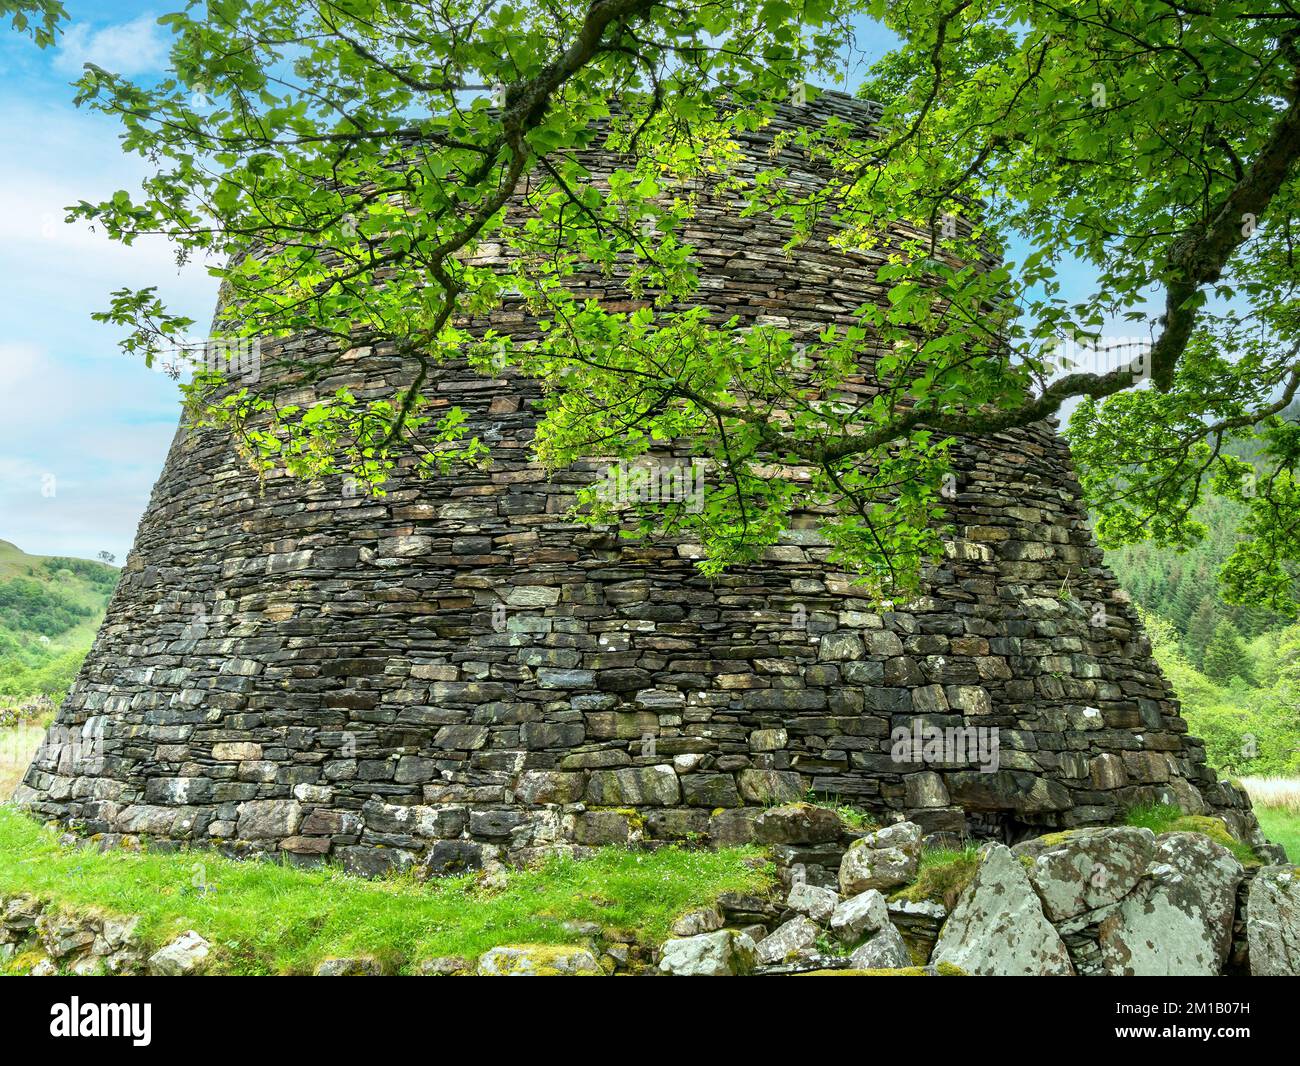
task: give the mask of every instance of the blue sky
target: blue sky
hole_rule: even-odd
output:
[[[119,330],[90,321],[90,312],[104,308],[113,288],[156,284],[170,304],[202,323],[210,317],[217,284],[199,266],[178,270],[164,241],[122,247],[81,227],[64,225],[62,208],[80,199],[98,200],[120,188],[134,188],[145,171],[143,161],[120,153],[115,123],[73,106],[70,84],[87,60],[128,75],[147,74],[165,64],[167,36],[153,21],[165,9],[137,3],[64,1],[72,19],[59,49],[42,51],[4,26],[0,32],[0,340],[0,536],[31,553],[93,556],[103,549],[124,560],[176,427],[180,407],[176,383],[116,349]]]

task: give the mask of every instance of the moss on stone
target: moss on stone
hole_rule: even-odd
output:
[[[1245,867],[1257,867],[1262,863],[1249,845],[1235,839],[1223,819],[1213,816],[1184,814],[1178,807],[1168,804],[1154,804],[1135,807],[1129,811],[1126,820],[1128,825],[1149,829],[1158,836],[1172,832],[1194,832],[1205,836],[1229,850]]]
[[[0,970],[0,974],[12,976],[27,975],[39,963],[46,960],[46,956],[43,951],[37,948],[33,948],[16,955]]]
[[[980,860],[979,851],[973,845],[961,850],[947,849],[930,849],[922,853],[917,879],[910,885],[894,893],[891,898],[917,902],[937,902],[951,910],[961,893],[975,876]]]
[[[499,949],[517,952],[515,956],[497,956],[500,975],[514,975],[521,972],[539,976],[598,976],[602,974],[583,970],[576,973],[560,965],[560,961],[574,956],[581,948],[572,944],[542,944],[532,943],[501,945]]]
[[[628,807],[613,807],[591,806],[587,809],[594,811],[600,811],[618,815],[627,819],[629,830],[634,831],[644,830],[646,823],[644,812],[636,808]]]
[[[1208,837],[1229,850],[1245,866],[1258,866],[1262,864],[1250,846],[1234,838],[1223,821],[1217,817],[1188,815],[1180,819],[1167,831],[1174,832],[1198,832]]]
[[[1041,844],[1050,847],[1054,847],[1068,842],[1079,834],[1079,830],[1064,830],[1045,834],[1034,839]]]

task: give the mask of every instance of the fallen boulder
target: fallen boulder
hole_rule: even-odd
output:
[[[604,976],[603,972],[594,954],[586,947],[570,945],[547,945],[525,944],[500,946],[490,949],[479,958],[475,973],[481,976]]]
[[[1063,940],[1044,915],[1042,905],[1020,861],[1004,845],[988,845],[972,883],[968,885],[944,925],[930,960],[934,964],[950,964],[972,975],[1011,976],[1073,975],[1074,970]]]
[[[916,877],[921,851],[922,829],[914,823],[904,822],[868,835],[854,842],[844,856],[839,867],[839,881],[841,893],[846,896],[855,895],[871,889],[884,890],[908,883]]]
[[[1248,892],[1246,922],[1251,974],[1257,976],[1300,976],[1300,868],[1288,864],[1262,867],[1252,881]]]
[[[693,936],[668,940],[662,947],[658,967],[661,973],[677,976],[720,976],[743,975],[753,968],[755,961],[755,945],[748,935],[732,930],[724,929]]]
[[[1102,969],[1106,975],[1213,976],[1220,974],[1230,947],[1237,886],[1245,871],[1230,851],[1199,832],[1170,832],[1157,837],[1156,849],[1140,883],[1100,922],[1098,934]]]
[[[1156,849],[1156,836],[1148,829],[1129,827],[1083,829],[1051,834],[1016,845],[1011,851],[1019,858],[1033,860],[1028,867],[1028,876],[1043,905],[1045,916],[1055,924],[1119,902],[1136,887]]]
[[[194,975],[201,971],[210,953],[210,944],[194,930],[189,930],[169,943],[149,957],[147,966],[150,975],[163,976],[175,976]]]
[[[821,934],[821,927],[804,915],[799,915],[780,926],[760,942],[757,947],[757,958],[759,963],[766,965],[783,963],[797,958],[802,954],[813,952],[818,938]]]

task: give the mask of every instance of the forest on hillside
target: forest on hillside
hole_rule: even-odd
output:
[[[119,570],[102,562],[75,558],[29,556],[10,543],[0,540],[0,696],[22,697],[40,695],[60,698],[70,686],[90,646],[119,575]]]
[[[1300,771],[1300,623],[1262,607],[1225,602],[1218,573],[1236,543],[1244,506],[1212,494],[1198,506],[1194,515],[1206,527],[1203,540],[1181,554],[1148,541],[1106,552],[1106,561],[1140,609],[1157,658],[1179,696],[1192,732],[1206,741],[1210,763],[1218,769],[1245,775],[1294,775]],[[1226,449],[1249,462],[1254,460],[1249,448],[1238,443]]]

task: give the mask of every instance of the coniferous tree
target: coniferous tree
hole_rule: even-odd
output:
[[[1204,653],[1203,662],[1203,671],[1210,680],[1220,685],[1227,685],[1235,676],[1250,681],[1251,673],[1245,650],[1235,626],[1225,619],[1218,623]]]
[[[1201,597],[1187,624],[1184,639],[1185,650],[1190,661],[1199,668],[1203,665],[1207,647],[1213,638],[1220,617],[1215,598],[1208,594]]]

